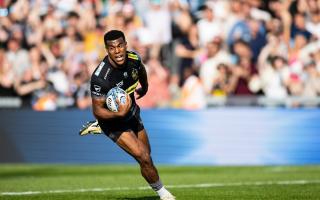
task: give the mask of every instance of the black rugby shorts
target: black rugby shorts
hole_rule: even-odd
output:
[[[144,129],[144,126],[142,120],[140,116],[140,109],[138,109],[137,112],[128,119],[123,119],[108,121],[104,121],[98,120],[99,124],[105,135],[106,135],[115,142],[117,142],[117,141],[123,132],[132,131],[137,135],[140,131]]]

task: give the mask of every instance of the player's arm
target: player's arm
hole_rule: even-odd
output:
[[[131,99],[127,94],[127,100],[125,104],[121,104],[117,102],[119,106],[118,111],[119,112],[113,112],[109,110],[106,106],[106,95],[108,91],[108,87],[105,86],[102,80],[95,76],[94,75],[91,79],[90,89],[91,91],[92,103],[93,113],[97,120],[107,120],[115,118],[117,118],[125,116],[127,112],[128,112],[131,105]]]
[[[120,118],[125,116],[129,110],[131,105],[131,98],[130,98],[127,93],[127,100],[125,104],[121,104],[120,102],[117,102],[119,106],[118,111],[119,112],[113,112],[109,110],[105,107],[105,103],[106,101],[105,97],[102,97],[92,96],[92,103],[93,113],[97,120],[107,120],[116,118]]]
[[[137,99],[138,99],[142,97],[147,93],[148,89],[148,82],[147,73],[144,65],[143,64],[142,62],[139,70],[139,82],[141,87],[140,87],[137,89],[136,90],[137,96],[138,94]]]

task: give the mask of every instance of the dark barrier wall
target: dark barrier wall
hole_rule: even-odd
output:
[[[197,164],[220,165],[248,165],[271,164],[320,164],[320,110],[297,109],[291,110],[284,109],[242,108],[220,108],[200,111],[164,110],[142,110],[142,117],[149,134],[152,147],[152,155],[155,162],[162,164]],[[93,119],[91,111],[68,110],[53,112],[35,112],[27,110],[1,110],[0,115],[1,122],[0,135],[0,162],[59,163],[134,163],[133,159],[119,149],[113,142],[103,135],[78,136],[78,130],[84,122]]]

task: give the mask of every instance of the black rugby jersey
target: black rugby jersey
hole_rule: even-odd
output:
[[[126,56],[127,56],[126,63],[120,68],[114,68],[109,61],[107,55],[94,71],[91,77],[91,86],[90,84],[91,94],[92,98],[97,97],[104,97],[108,92],[111,88],[118,86],[127,92],[130,96],[132,101],[132,105],[130,109],[131,111],[136,105],[134,96],[134,92],[139,82],[139,72],[143,66],[140,57],[136,53],[131,51],[127,51]]]

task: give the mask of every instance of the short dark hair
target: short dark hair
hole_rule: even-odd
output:
[[[108,32],[104,34],[104,42],[106,46],[107,42],[107,41],[114,40],[115,40],[122,37],[124,40],[125,41],[126,41],[125,36],[123,32],[119,30],[112,30],[108,31]]]

